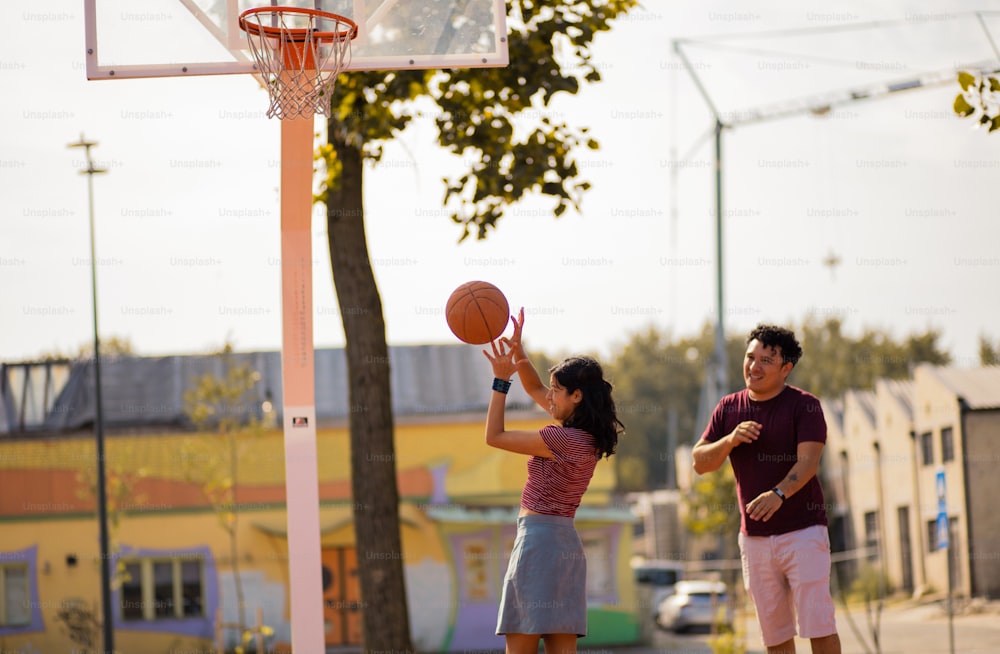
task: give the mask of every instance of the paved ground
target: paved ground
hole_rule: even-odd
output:
[[[843,654],[872,654],[878,651],[882,654],[1000,654],[1000,603],[975,602],[969,606],[956,609],[950,621],[944,601],[933,600],[897,603],[884,609],[879,620],[879,651],[873,644],[869,617],[863,609],[854,609],[848,614],[839,609],[837,618]],[[581,640],[581,653],[594,654],[712,654],[708,634],[677,635],[651,629],[651,643],[644,646],[616,648],[597,648],[587,649]],[[764,650],[753,615],[744,618],[746,654],[763,654]],[[810,650],[808,640],[796,640],[797,652],[807,654]]]
[[[942,598],[931,598],[920,601],[898,602],[885,607],[879,621],[880,650],[872,644],[870,621],[864,610],[855,608],[848,614],[838,608],[837,620],[842,644],[842,654],[983,654],[1000,654],[1000,602],[974,602],[967,606],[957,607],[951,619]],[[714,654],[709,642],[711,635],[702,633],[678,635],[658,630],[649,624],[650,643],[641,646],[587,648],[584,640],[580,641],[580,654]],[[754,617],[750,615],[743,618],[745,654],[765,654]],[[361,648],[329,648],[327,654],[361,654]],[[798,654],[808,654],[810,650],[808,640],[796,640]],[[493,654],[503,654],[498,650]]]

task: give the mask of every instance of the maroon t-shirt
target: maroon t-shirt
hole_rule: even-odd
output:
[[[786,386],[776,397],[760,402],[751,400],[746,389],[724,397],[717,406],[701,439],[712,443],[729,434],[740,422],[752,420],[762,424],[759,438],[753,442],[740,444],[730,452],[729,457],[734,473],[741,519],[741,531],[748,536],[768,536],[786,533],[815,525],[828,525],[822,489],[817,476],[813,476],[798,492],[787,498],[781,507],[767,522],[751,520],[746,517],[746,506],[751,500],[780,483],[797,460],[797,444],[804,441],[826,442],[826,425],[819,400],[814,396],[793,386]]]

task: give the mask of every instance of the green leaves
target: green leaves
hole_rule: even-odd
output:
[[[705,534],[726,535],[738,532],[740,525],[740,513],[736,503],[735,480],[730,466],[728,462],[717,471],[696,477],[693,482],[690,494],[685,498],[688,510],[684,523],[686,528],[695,534]]]
[[[184,393],[185,413],[195,428],[203,432],[216,434],[220,439],[191,438],[181,446],[181,466],[185,479],[199,484],[206,499],[212,507],[221,527],[231,534],[234,533],[238,510],[235,491],[238,481],[242,445],[250,435],[259,436],[263,423],[257,412],[263,411],[257,387],[261,375],[247,363],[235,363],[232,358],[232,346],[228,343],[219,355],[223,375],[207,373],[191,380],[192,386]]]
[[[962,91],[955,98],[953,104],[953,110],[956,115],[963,118],[973,117],[979,125],[986,126],[989,133],[1000,129],[1000,78],[984,73],[976,74],[964,71],[958,73],[957,81]]]
[[[617,461],[619,490],[623,492],[669,487],[678,463],[674,455],[677,445],[693,444],[706,426],[698,422],[697,412],[705,370],[705,364],[713,349],[714,329],[707,322],[700,333],[681,338],[651,328],[635,333],[609,360],[606,367],[614,384],[619,417],[625,424],[626,432],[612,461]],[[730,372],[730,379],[739,380],[739,358],[734,358],[736,365]],[[743,345],[741,340],[734,345]]]
[[[985,366],[996,365],[1000,365],[1000,340],[997,341],[996,348],[993,343],[984,333],[979,336],[979,357],[980,365]]]
[[[804,352],[802,360],[795,366],[789,382],[823,398],[834,398],[849,389],[873,389],[877,378],[906,379],[913,365],[924,362],[936,365],[948,365],[951,356],[939,346],[940,332],[931,329],[897,340],[889,333],[880,329],[864,328],[856,338],[845,334],[843,322],[839,317],[820,318],[809,315],[796,331]]]
[[[466,170],[445,180],[444,204],[451,210],[451,219],[463,228],[459,241],[473,235],[484,240],[512,204],[535,192],[553,199],[553,216],[560,216],[571,208],[578,210],[590,183],[581,179],[575,156],[579,148],[599,150],[599,143],[586,135],[586,129],[570,125],[548,106],[559,93],[576,94],[583,84],[600,81],[600,74],[591,61],[590,46],[597,33],[609,30],[614,20],[637,5],[636,0],[559,0],[541,3],[530,0],[512,0],[508,4],[510,64],[504,68],[354,72],[340,75],[333,94],[329,131],[338,141],[358,147],[368,161],[380,158],[383,142],[398,135],[432,100],[439,145],[467,162]],[[335,189],[343,170],[329,150],[320,154],[326,168],[315,200],[326,201],[328,190]]]
[[[966,100],[964,94],[960,94],[955,97],[953,108],[955,113],[963,117],[967,117],[971,115],[975,112],[975,108]]]
[[[962,71],[958,73],[958,82],[963,91],[968,91],[976,82],[976,76],[967,72]]]

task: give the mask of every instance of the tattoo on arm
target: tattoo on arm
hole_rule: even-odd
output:
[[[794,482],[798,480],[798,475],[795,473],[791,473],[788,477],[790,481]]]

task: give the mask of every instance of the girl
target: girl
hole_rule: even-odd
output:
[[[525,310],[521,309],[518,317],[511,316],[514,325],[513,336],[491,343],[492,353],[483,350],[493,367],[493,390],[486,418],[486,444],[496,448],[528,455],[528,479],[523,490],[515,540],[504,581],[496,634],[505,636],[508,654],[536,654],[540,638],[544,641],[546,654],[576,653],[577,638],[586,635],[586,564],[583,547],[572,520],[600,459],[614,453],[623,426],[617,416],[610,383],[604,380],[601,365],[591,357],[569,357],[551,369],[547,388],[524,352],[521,341]],[[538,431],[506,431],[504,424],[505,398],[515,371],[531,399],[549,412],[556,422]]]

